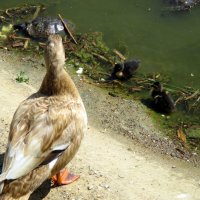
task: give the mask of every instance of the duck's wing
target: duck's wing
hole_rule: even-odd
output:
[[[57,102],[54,100],[50,103],[48,99],[41,99],[40,101],[28,100],[21,104],[17,110],[13,118],[11,125],[8,144],[7,149],[4,160],[3,172],[0,177],[0,181],[12,179],[16,179],[25,175],[46,161],[50,158],[51,153],[56,151],[59,152],[69,147],[73,138],[77,133],[82,128],[83,124],[80,120],[84,121],[85,116],[82,104],[71,101],[72,102]]]

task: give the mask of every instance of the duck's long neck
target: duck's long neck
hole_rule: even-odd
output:
[[[79,94],[77,89],[73,81],[69,75],[64,69],[63,65],[62,64],[60,65],[53,63],[47,67],[47,71],[42,83],[39,92],[45,95],[63,95],[70,94],[75,97],[79,97]]]

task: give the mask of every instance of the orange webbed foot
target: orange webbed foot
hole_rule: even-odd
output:
[[[70,173],[68,169],[65,169],[61,171],[57,174],[52,177],[52,181],[54,186],[58,186],[65,185],[72,183],[78,179],[80,178],[80,176],[72,174],[73,173]]]

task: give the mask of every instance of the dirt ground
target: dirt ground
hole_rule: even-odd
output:
[[[35,200],[47,199],[52,200],[121,200],[174,200],[178,199],[193,200],[200,200],[200,171],[198,165],[199,159],[195,152],[189,152],[180,145],[167,138],[162,138],[160,132],[152,122],[150,117],[146,114],[144,106],[137,102],[109,96],[106,92],[98,88],[83,82],[77,75],[73,75],[82,97],[89,117],[89,124],[88,131],[76,156],[69,165],[70,170],[82,177],[73,184],[66,186],[51,188],[51,182],[47,181],[36,191],[32,195],[30,199]],[[0,165],[2,164],[3,154],[6,147],[9,124],[12,118],[14,112],[20,102],[38,89],[45,72],[42,58],[31,56],[26,56],[14,55],[16,53],[0,50],[0,132],[1,136],[0,141]],[[30,84],[20,83],[16,83],[15,78],[20,71],[25,71],[30,79]],[[183,160],[177,159],[182,158]]]

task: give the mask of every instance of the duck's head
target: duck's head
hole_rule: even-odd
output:
[[[117,63],[116,65],[115,63],[114,70],[116,72],[118,72],[123,71],[124,67],[125,66],[121,63]]]
[[[14,30],[18,31],[23,34],[28,34],[27,29],[27,27],[28,23],[24,22],[26,23],[16,24],[13,26]]]
[[[137,59],[135,59],[131,61],[132,65],[134,66],[138,66],[138,68],[141,63],[141,60]]]
[[[61,36],[57,35],[50,35],[48,38],[47,45],[45,51],[45,61],[47,66],[53,65],[56,64],[57,66],[62,65],[64,65],[65,61],[65,54],[64,47],[63,45]]]
[[[130,75],[133,75],[138,68],[140,67],[141,61],[137,59],[132,59],[134,60],[126,61],[124,65],[125,65],[125,68],[127,66],[129,70]]]
[[[154,92],[155,91],[161,92],[163,89],[163,88],[160,82],[157,81],[155,82],[150,86],[153,88]]]
[[[112,75],[118,78],[122,78],[123,76],[124,64],[120,63],[116,63],[118,64],[115,64],[114,69]]]

